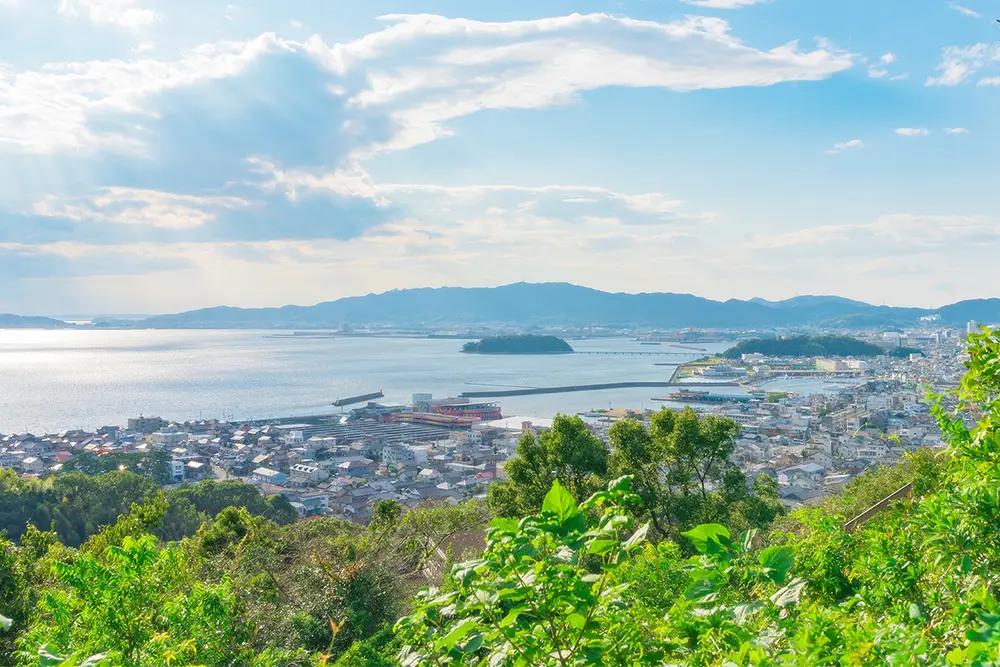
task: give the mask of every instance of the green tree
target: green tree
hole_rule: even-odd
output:
[[[537,437],[531,432],[524,434],[518,444],[516,455],[505,462],[504,469],[507,479],[490,487],[488,499],[490,506],[498,515],[512,517],[537,511],[553,480],[557,480],[576,498],[584,498],[601,486],[607,473],[608,446],[593,434],[582,419],[576,416],[556,415],[551,428]]]
[[[677,539],[681,531],[706,522],[720,522],[735,529],[767,525],[781,509],[775,489],[763,486],[748,489],[745,475],[729,461],[741,429],[734,421],[710,415],[700,416],[691,409],[677,412],[664,409],[654,414],[649,429],[636,420],[622,420],[610,429],[609,474],[613,475],[633,475],[635,493],[642,499],[641,510],[661,536]]]

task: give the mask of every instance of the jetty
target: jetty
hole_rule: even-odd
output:
[[[662,388],[682,386],[691,387],[693,383],[681,383],[670,381],[637,381],[633,382],[622,382],[595,384],[562,386],[518,389],[462,392],[459,397],[466,398],[494,398],[548,394],[636,388]],[[738,382],[715,382],[711,383],[697,383],[697,387],[706,387],[739,386]]]
[[[342,407],[354,404],[365,402],[384,397],[384,393],[380,390],[377,392],[340,399],[332,403],[333,406],[338,407]]]

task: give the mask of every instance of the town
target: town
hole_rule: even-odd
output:
[[[27,433],[0,435],[0,466],[27,476],[46,476],[72,471],[95,472],[127,468],[141,460],[165,487],[208,479],[244,481],[257,487],[262,495],[285,495],[302,519],[325,515],[364,523],[378,500],[392,500],[410,508],[429,501],[453,503],[484,498],[491,482],[504,479],[504,462],[515,453],[519,439],[527,432],[540,433],[551,426],[552,419],[504,417],[498,403],[415,394],[410,405],[393,406],[367,401],[380,393],[356,397],[363,404],[341,415],[244,423],[204,420],[175,423],[156,417],[135,417],[125,425],[41,435]],[[730,461],[742,468],[751,482],[762,474],[776,479],[782,504],[791,509],[836,492],[871,468],[900,462],[908,452],[941,446],[941,435],[929,410],[927,391],[943,393],[956,387],[963,370],[964,332],[945,331],[870,334],[887,352],[873,359],[781,357],[752,353],[724,362],[709,358],[679,367],[675,375],[691,378],[691,386],[662,399],[733,420],[743,428]],[[612,424],[627,417],[648,421],[653,411],[622,408],[579,413],[593,433],[606,440]],[[805,377],[831,382],[820,391],[799,392],[769,389],[770,383]],[[697,388],[732,379],[750,390],[742,394],[712,394]],[[908,354],[891,354],[899,349],[918,350]],[[971,322],[965,334],[976,330]]]

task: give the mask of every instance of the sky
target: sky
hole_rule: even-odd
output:
[[[174,312],[201,307],[305,304],[400,288],[562,281],[611,291],[691,293],[716,299],[832,294],[877,303],[930,307],[1000,294],[1000,4],[993,0],[837,0],[504,0],[235,0],[0,0],[0,311],[34,315]]]

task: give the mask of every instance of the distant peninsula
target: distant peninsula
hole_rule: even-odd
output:
[[[723,353],[724,358],[737,359],[744,354],[757,353],[769,356],[798,357],[873,357],[886,354],[885,349],[877,345],[848,336],[830,335],[804,336],[805,335],[782,338],[761,338],[744,341]]]
[[[531,335],[509,335],[486,338],[479,341],[466,343],[461,350],[463,353],[523,355],[542,354],[559,354],[574,353],[573,348],[563,339],[553,336]]]
[[[0,313],[0,329],[58,329],[73,328],[73,325],[63,321],[46,317],[27,317],[10,314]]]

